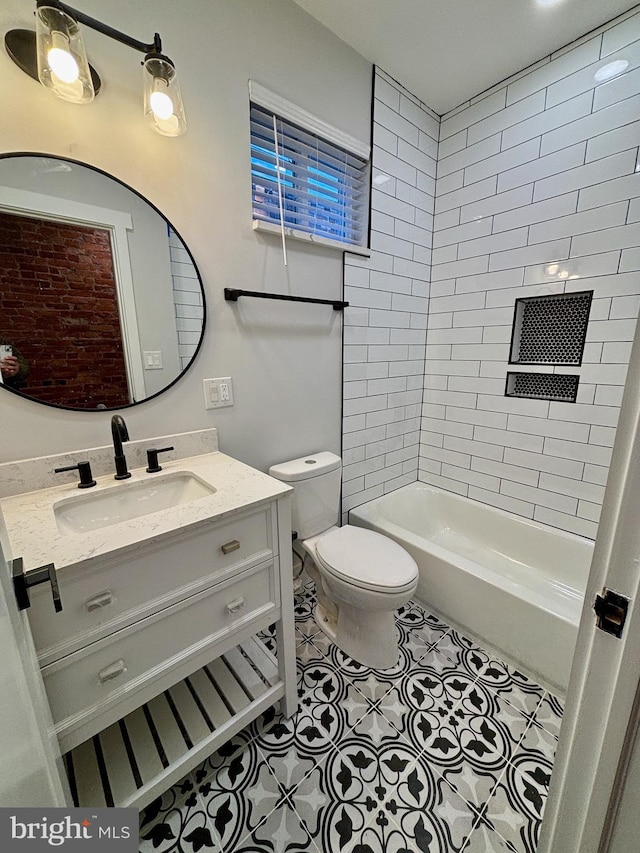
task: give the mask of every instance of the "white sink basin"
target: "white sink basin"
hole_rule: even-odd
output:
[[[58,530],[64,534],[82,534],[185,504],[214,494],[216,489],[189,472],[171,472],[160,476],[154,475],[143,481],[125,481],[100,491],[75,495],[53,504],[53,512]]]

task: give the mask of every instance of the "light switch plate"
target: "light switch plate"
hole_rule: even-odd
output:
[[[223,377],[221,378],[203,380],[205,408],[209,409],[233,406],[233,390],[231,377]]]
[[[162,352],[160,351],[143,351],[144,366],[145,370],[159,369],[163,369]]]

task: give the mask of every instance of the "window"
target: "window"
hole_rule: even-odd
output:
[[[286,235],[349,249],[365,246],[367,238],[368,210],[368,148],[333,129],[293,105],[274,96],[265,98],[263,89],[252,82],[250,115],[251,125],[251,155],[252,201],[254,226],[259,230],[280,230],[283,223]],[[330,137],[335,134],[360,149],[354,152],[350,146],[339,144]],[[270,104],[258,103],[275,99],[277,110]]]

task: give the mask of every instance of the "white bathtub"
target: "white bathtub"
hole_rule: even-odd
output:
[[[498,652],[546,685],[564,694],[567,686],[593,548],[591,541],[421,483],[413,483],[350,511],[350,522],[388,535],[406,548],[418,563],[420,574],[416,597],[422,603]]]

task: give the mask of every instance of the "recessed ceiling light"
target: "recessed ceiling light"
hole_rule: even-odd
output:
[[[548,7],[556,5],[560,2],[562,2],[562,0],[537,0],[537,3],[539,6]]]
[[[391,180],[391,176],[384,174],[378,174],[372,179],[372,183],[377,186],[383,185],[384,184]]]
[[[559,269],[559,265],[557,264],[552,264],[547,267],[547,274],[551,275],[555,275]]]
[[[594,75],[594,80],[599,83],[604,82],[624,72],[629,65],[629,61],[625,59],[620,59],[608,63],[597,70]]]

